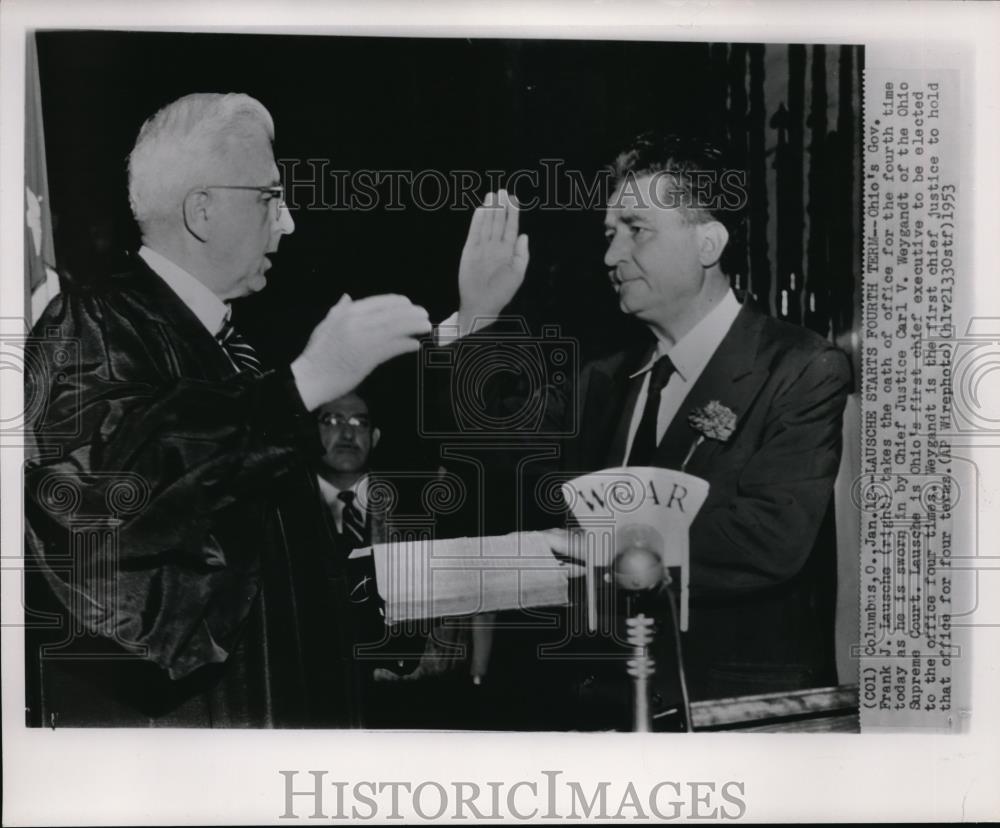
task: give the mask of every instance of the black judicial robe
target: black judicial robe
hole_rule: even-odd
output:
[[[323,561],[332,548],[309,463],[321,453],[315,422],[303,406],[288,367],[258,377],[237,373],[216,341],[171,289],[137,257],[132,270],[56,297],[35,326],[26,349],[26,400],[36,442],[25,464],[27,700],[29,724],[49,726],[116,726],[318,727],[357,725],[357,677],[351,662],[345,579]]]

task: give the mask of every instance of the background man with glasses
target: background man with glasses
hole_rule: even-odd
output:
[[[318,487],[326,508],[334,542],[330,550],[329,566],[334,574],[346,566],[355,663],[361,675],[363,719],[367,727],[406,728],[466,727],[475,698],[472,693],[469,658],[472,629],[455,619],[387,627],[371,550],[372,544],[389,542],[398,530],[408,534],[414,529],[413,520],[429,516],[424,487],[435,479],[435,473],[397,472],[384,460],[376,466],[372,459],[382,435],[368,403],[369,394],[359,389],[321,406],[316,415],[324,452],[317,466]],[[450,536],[453,529],[440,515],[430,514],[438,537]]]
[[[324,451],[316,470],[320,493],[327,510],[334,541],[330,551],[330,565],[333,572],[346,568],[354,658],[363,686],[362,703],[366,725],[376,726],[387,718],[397,723],[408,711],[390,694],[400,688],[376,688],[374,681],[375,670],[389,670],[395,673],[410,673],[417,665],[416,658],[396,657],[405,654],[418,657],[423,648],[423,637],[392,635],[385,624],[383,604],[378,594],[374,562],[370,546],[386,540],[388,514],[376,505],[382,500],[377,491],[372,499],[372,484],[379,487],[379,478],[371,475],[371,458],[381,436],[379,428],[373,424],[368,404],[358,392],[352,392],[321,406],[318,413],[319,432]],[[398,490],[390,478],[380,482]]]
[[[322,452],[313,411],[352,390],[374,367],[419,345],[416,338],[431,331],[426,312],[399,295],[340,300],[313,331],[303,352],[289,365],[268,370],[231,323],[229,301],[263,289],[272,254],[295,225],[283,202],[272,146],[275,126],[260,102],[241,94],[192,94],[170,103],[143,124],[129,159],[129,198],[143,241],[131,270],[57,296],[37,324],[28,351],[27,398],[44,400],[34,424],[37,446],[26,466],[27,540],[36,574],[29,588],[31,610],[49,609],[62,620],[58,628],[29,631],[29,722],[48,725],[323,726],[357,724],[357,679],[350,656],[346,574],[327,572],[321,552],[330,542],[311,465]],[[55,362],[51,340],[76,342],[81,359],[68,370]]]
[[[325,451],[317,468],[320,494],[329,511],[335,543],[333,553],[338,562],[347,561],[349,597],[358,634],[354,636],[358,641],[380,640],[384,624],[380,613],[373,561],[368,547],[383,539],[377,536],[379,527],[372,525],[380,517],[368,511],[370,455],[381,437],[380,430],[372,425],[368,406],[358,393],[352,392],[320,407],[318,414],[319,434]]]

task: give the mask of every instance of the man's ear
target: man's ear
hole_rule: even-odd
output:
[[[371,436],[371,448],[374,449],[377,445],[380,439],[381,435],[380,429],[376,427],[373,430]]]
[[[699,259],[702,267],[710,267],[718,263],[729,240],[729,232],[720,221],[710,221],[699,225],[700,244],[699,249]]]
[[[183,211],[185,228],[201,242],[205,242],[208,236],[209,228],[209,218],[211,206],[211,196],[207,190],[194,190],[185,197],[182,207]]]

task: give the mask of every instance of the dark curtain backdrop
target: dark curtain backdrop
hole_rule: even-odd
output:
[[[759,305],[772,315],[807,326],[832,339],[850,352],[860,289],[860,203],[859,186],[861,157],[860,120],[862,53],[860,46],[782,46],[712,45],[711,64],[720,100],[725,96],[724,123],[718,128],[748,172],[748,233],[744,266],[735,277],[736,286],[748,289]]]
[[[40,32],[37,39],[46,150],[58,265],[62,273],[80,281],[116,266],[139,242],[127,203],[125,160],[143,120],[161,105],[191,91],[244,91],[260,99],[275,116],[277,156],[305,177],[308,159],[329,159],[328,170],[539,170],[540,159],[555,159],[589,177],[597,173],[634,133],[651,127],[700,132],[728,142],[748,173],[749,214],[746,244],[734,282],[773,314],[813,328],[851,350],[860,281],[859,195],[861,47],[574,41],[379,38],[104,32]],[[237,321],[267,359],[289,360],[302,348],[312,327],[344,290],[356,297],[389,291],[405,293],[441,319],[457,307],[456,269],[470,215],[469,209],[337,211],[306,208],[310,194],[298,184],[290,194],[298,229],[283,241],[266,290],[236,304]],[[532,265],[515,305],[532,326],[558,322],[564,334],[578,339],[583,358],[617,347],[638,329],[619,312],[603,266],[602,208],[526,211],[521,228],[531,236]],[[426,463],[412,430],[416,366],[406,357],[380,371],[371,385],[385,437],[383,448],[399,465]]]

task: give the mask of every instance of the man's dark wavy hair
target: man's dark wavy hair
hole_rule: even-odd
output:
[[[686,213],[691,221],[699,222],[715,220],[723,224],[729,232],[729,240],[720,262],[723,272],[732,275],[744,260],[746,196],[746,173],[740,165],[733,164],[725,148],[700,136],[648,131],[640,134],[617,157],[611,166],[615,189],[629,180],[652,175],[663,176],[668,185],[662,196],[665,203],[675,204]],[[665,190],[661,183],[658,192]]]

